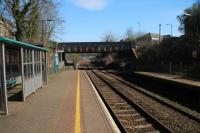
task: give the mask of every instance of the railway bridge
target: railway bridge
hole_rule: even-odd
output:
[[[1,133],[16,132],[14,133],[29,132],[45,133],[48,132],[71,132],[78,133],[83,132],[108,133],[113,132],[117,133],[124,132],[149,132],[153,133],[162,132],[200,132],[200,120],[197,111],[199,111],[200,84],[198,80],[188,79],[184,77],[176,75],[165,74],[154,72],[129,71],[129,73],[117,70],[96,69],[84,71],[80,70],[76,71],[61,71],[51,78],[48,79],[48,58],[47,54],[49,50],[45,48],[38,47],[34,45],[0,37],[0,128]],[[63,55],[63,53],[79,53],[122,52],[126,53],[129,52],[134,53],[134,48],[132,44],[102,43],[90,43],[90,45],[87,43],[72,44],[60,45],[58,51]],[[18,100],[25,101],[27,99],[27,103],[19,103]],[[1,114],[8,114],[8,105],[9,107],[9,115],[5,116]],[[55,57],[59,56],[56,52]],[[55,59],[56,63],[59,60]],[[16,128],[9,128],[13,126]]]
[[[68,59],[66,59],[66,57],[65,53],[117,53],[133,53],[134,57],[138,58],[137,57],[134,47],[135,49],[135,43],[127,42],[62,42],[58,44],[58,51],[62,51],[58,54],[60,60],[65,60],[65,64],[68,65],[70,64],[71,66],[71,63],[68,63]]]
[[[58,44],[59,48],[64,50],[64,53],[101,53],[118,52],[131,52],[134,47],[135,47],[134,43],[120,42],[63,42]]]

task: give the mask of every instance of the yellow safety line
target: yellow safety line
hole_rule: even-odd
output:
[[[75,126],[75,133],[81,133],[81,125],[80,121],[81,123],[80,118],[80,73],[78,70],[78,75],[77,86],[76,101],[76,111]]]

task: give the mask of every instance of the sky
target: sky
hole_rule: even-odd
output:
[[[196,0],[57,0],[59,7],[58,11],[61,19],[65,21],[63,24],[62,29],[63,30],[61,35],[56,35],[58,36],[57,41],[72,42],[81,42],[102,41],[103,36],[108,32],[113,32],[118,40],[121,40],[125,35],[126,30],[131,27],[135,33],[139,33],[139,26],[138,21],[140,24],[140,28],[141,32],[148,33],[159,33],[159,24],[162,24],[161,33],[163,35],[170,34],[171,30],[170,26],[165,24],[173,24],[173,36],[180,36],[181,34],[178,30],[179,23],[176,16],[182,14],[185,8],[190,7]]]

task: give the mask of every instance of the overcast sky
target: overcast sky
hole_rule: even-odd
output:
[[[165,24],[173,24],[173,35],[177,36],[181,35],[178,29],[179,23],[176,16],[182,14],[184,9],[192,5],[196,0],[56,0],[60,2],[59,9],[60,14],[65,22],[63,30],[64,33],[59,37],[58,41],[65,41],[69,42],[74,41],[101,41],[103,35],[107,32],[113,32],[119,39],[123,38],[125,32],[127,28],[132,27],[134,32],[138,33],[139,29],[138,22],[140,23],[141,27],[141,32],[145,32],[158,33],[158,25],[162,23],[162,35],[170,34],[170,27]]]

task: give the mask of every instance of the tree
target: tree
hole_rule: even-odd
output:
[[[12,23],[12,25],[11,25],[14,29],[15,30],[7,29],[17,38],[15,39],[20,41],[25,40],[25,33],[27,32],[24,32],[25,26],[27,22],[26,18],[27,19],[31,11],[35,9],[42,1],[42,0],[7,0],[1,0],[0,3],[0,8],[1,18],[2,18],[4,18]],[[4,25],[6,25],[5,21],[2,19],[2,23],[3,21]]]
[[[110,32],[106,32],[102,38],[102,41],[107,42],[115,42],[117,40],[114,33]]]
[[[31,10],[27,18],[28,20],[25,24],[25,29],[23,30],[25,33],[26,41],[30,42],[34,42],[36,43],[40,41],[41,31],[40,33],[41,14],[40,8],[39,6],[41,5],[37,4],[33,10]]]
[[[46,0],[45,4],[42,5],[41,13],[42,15],[43,25],[40,27],[43,27],[43,37],[44,45],[48,44],[49,39],[50,40],[54,40],[52,39],[58,38],[57,34],[62,34],[63,30],[62,24],[64,23],[63,19],[62,21],[57,10],[58,8],[58,3],[53,2],[53,0]],[[47,21],[47,20],[51,20],[52,21]]]
[[[4,18],[10,22],[13,29],[8,28],[4,19],[2,19],[2,21],[4,25],[9,31],[13,36],[15,36],[16,40],[22,41],[41,42],[41,40],[42,26],[44,27],[45,34],[45,38],[46,42],[52,37],[53,37],[53,33],[55,33],[57,29],[60,25],[62,23],[59,18],[58,15],[56,3],[51,0],[0,0],[0,14],[1,18]],[[49,19],[53,20],[53,22],[47,22],[44,20],[48,20]],[[45,22],[44,25],[41,24],[43,23],[41,22]]]
[[[180,25],[179,30],[184,33],[185,33],[186,37],[187,36],[199,37],[200,35],[200,0],[199,0],[190,7],[186,9],[185,9],[183,14],[177,17],[180,23]]]
[[[125,35],[125,41],[127,42],[131,42],[135,40],[138,36],[139,35],[135,34],[132,28],[133,27],[130,27],[126,30]]]

